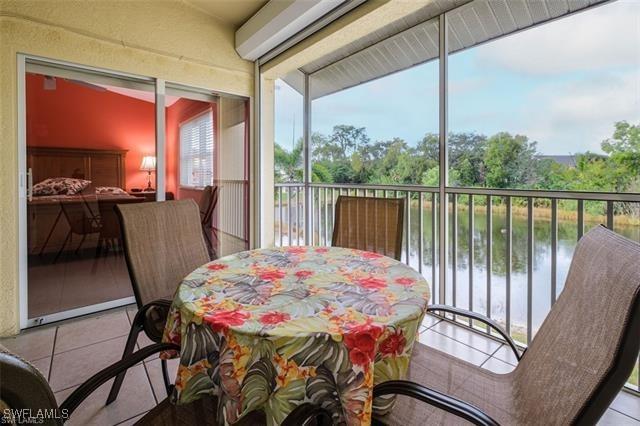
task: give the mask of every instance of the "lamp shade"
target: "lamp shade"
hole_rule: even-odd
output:
[[[141,163],[140,170],[145,171],[152,171],[156,169],[156,157],[154,156],[144,156]]]

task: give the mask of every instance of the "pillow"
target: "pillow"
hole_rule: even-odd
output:
[[[61,177],[49,178],[33,186],[32,193],[34,196],[55,195],[74,195],[80,193],[90,185],[91,181],[87,180]]]
[[[100,194],[119,195],[128,195],[127,192],[122,189],[118,187],[96,187],[95,190],[96,194]]]

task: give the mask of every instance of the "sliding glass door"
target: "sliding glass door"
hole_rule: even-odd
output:
[[[248,249],[248,100],[175,85],[167,84],[165,103],[166,141],[166,177],[167,199],[192,199],[200,206],[203,234],[212,258],[216,258]]]
[[[61,318],[60,313],[83,314],[88,306],[101,309],[124,303],[131,303],[133,294],[122,251],[122,239],[114,208],[117,204],[155,201],[154,191],[144,191],[155,186],[153,167],[155,163],[155,105],[153,81],[120,78],[103,74],[28,62],[26,66],[26,167],[29,179],[27,190],[27,302],[28,318],[37,323]]]
[[[21,219],[21,325],[28,327],[132,303],[134,299],[122,247],[122,237],[114,207],[119,204],[192,198],[200,207],[203,233],[213,259],[248,248],[248,100],[202,90],[167,84],[165,93],[158,89],[164,82],[42,60],[24,59],[24,102],[21,170],[25,179]],[[158,139],[156,128],[164,137]]]

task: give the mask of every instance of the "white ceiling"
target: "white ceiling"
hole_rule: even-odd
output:
[[[607,0],[475,0],[436,0],[412,16],[392,23],[379,30],[301,68],[301,71],[312,75],[311,95],[313,99],[370,81],[434,59],[438,57],[438,18],[430,19],[446,11],[449,25],[449,51],[453,53],[568,14],[576,12]],[[300,73],[293,73],[283,78],[290,85],[302,93]]]

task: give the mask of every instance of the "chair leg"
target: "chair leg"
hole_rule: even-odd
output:
[[[77,248],[76,248],[75,252],[76,256],[78,254],[80,249],[86,238],[86,234],[83,234],[80,242]]]
[[[69,231],[64,241],[63,242],[62,247],[61,247],[53,261],[54,265],[58,260],[71,236],[72,232],[73,231]]]
[[[122,359],[124,359],[134,352],[135,346],[139,333],[143,330],[143,326],[141,323],[139,324],[134,321],[134,323],[131,328],[125,347],[123,354]],[[124,371],[118,375],[117,375],[112,386],[108,397],[106,403],[107,406],[114,401],[117,397],[122,384],[125,377],[126,371]]]
[[[167,360],[163,359],[161,359],[161,363],[163,378],[168,397],[170,396],[173,390],[173,384],[170,379],[169,376],[168,369]]]

